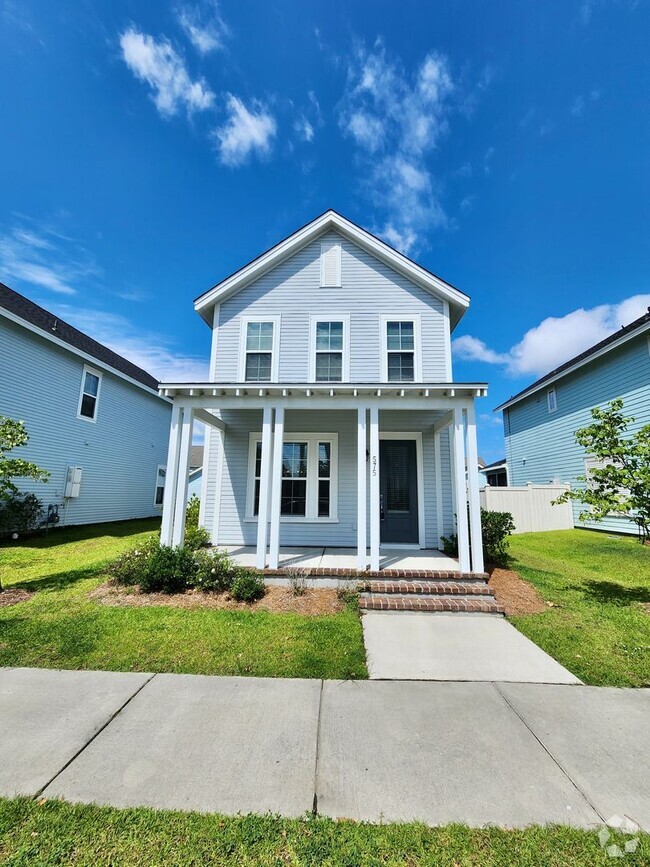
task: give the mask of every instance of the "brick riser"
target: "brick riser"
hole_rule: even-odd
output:
[[[359,602],[360,608],[366,610],[441,612],[476,613],[504,614],[505,610],[492,597],[460,598],[433,596],[368,595],[360,597]]]
[[[388,595],[396,594],[403,595],[418,594],[439,596],[462,595],[492,597],[493,593],[486,583],[482,580],[466,581],[369,581],[363,589],[373,594]]]
[[[406,580],[414,579],[425,580],[451,580],[468,581],[479,580],[487,583],[489,577],[488,573],[429,570],[407,569],[385,569],[378,571],[359,571],[355,569],[323,568],[305,568],[304,571],[311,577],[355,578],[369,580],[387,580],[391,579]],[[264,569],[263,574],[269,577],[285,577],[291,575],[294,570],[302,567],[298,565],[292,568]]]

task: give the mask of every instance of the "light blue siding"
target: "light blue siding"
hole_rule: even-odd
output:
[[[103,372],[96,422],[77,418],[77,412],[84,362],[77,354],[54,344],[20,325],[0,317],[0,414],[25,421],[30,438],[29,444],[15,453],[50,471],[52,475],[48,484],[23,480],[18,484],[22,490],[35,493],[46,504],[60,504],[61,525],[101,522],[159,515],[161,510],[154,506],[154,492],[158,465],[166,463],[171,407],[168,402],[106,370],[96,361],[87,364]],[[83,473],[79,498],[64,500],[65,475],[67,466],[81,466]]]
[[[201,499],[202,487],[202,470],[199,469],[190,475],[190,478],[188,484],[188,501],[194,496],[195,496]]]
[[[568,482],[574,487],[580,487],[577,477],[585,474],[585,451],[575,441],[575,431],[591,423],[590,408],[603,405],[615,398],[623,399],[625,414],[636,419],[631,431],[650,423],[650,353],[647,335],[640,335],[554,383],[557,399],[557,412],[548,413],[546,388],[541,390],[504,411],[507,461],[512,485],[521,485],[529,482],[542,484],[554,481]],[[616,532],[636,532],[636,525],[623,518],[612,516],[599,523],[591,522],[584,525]],[[577,525],[581,505],[574,502],[574,516]]]

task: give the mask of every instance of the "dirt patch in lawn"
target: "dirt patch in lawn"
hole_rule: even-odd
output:
[[[108,582],[91,591],[88,597],[101,604],[118,607],[127,606],[139,607],[146,606],[161,606],[191,609],[206,609],[236,611],[264,611],[278,613],[293,613],[310,616],[328,615],[337,613],[343,610],[345,603],[337,597],[337,590],[326,588],[308,588],[302,596],[294,596],[288,587],[268,587],[264,597],[251,603],[238,602],[226,594],[208,593],[194,590],[179,594],[145,593]]]
[[[498,603],[504,606],[506,615],[531,615],[546,611],[549,607],[537,590],[530,584],[513,571],[494,567],[490,572],[490,577],[488,585],[494,593]]]
[[[34,592],[27,591],[23,589],[6,589],[0,593],[0,608],[14,605],[27,600],[34,595]]]

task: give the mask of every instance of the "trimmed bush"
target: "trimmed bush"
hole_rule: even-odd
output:
[[[0,533],[27,532],[36,528],[40,522],[43,511],[43,504],[35,494],[15,494],[6,499],[0,499]]]
[[[218,552],[196,551],[194,557],[196,569],[193,586],[197,589],[203,591],[225,592],[231,589],[236,573],[236,567],[225,552]]]
[[[251,602],[264,596],[266,590],[264,582],[260,573],[243,569],[238,569],[230,591],[233,598],[238,601]]]
[[[187,526],[185,532],[185,536],[184,541],[185,547],[195,550],[208,547],[210,544],[210,536],[208,531],[202,526]]]
[[[141,590],[148,593],[152,592],[175,593],[182,592],[192,585],[196,570],[196,564],[193,553],[190,549],[181,546],[174,548],[166,546],[158,546],[152,552],[140,581]]]
[[[481,509],[481,521],[484,556],[486,563],[501,567],[508,566],[508,556],[507,549],[509,545],[507,538],[515,529],[511,513],[491,511]],[[454,533],[447,537],[441,535],[441,540],[444,552],[448,557],[458,557],[458,535]]]
[[[159,546],[154,538],[137,548],[124,553],[110,565],[108,570],[109,574],[117,583],[127,586],[141,585],[145,578],[146,573],[149,567],[149,562],[153,553]]]

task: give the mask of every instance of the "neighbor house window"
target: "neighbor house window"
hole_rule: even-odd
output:
[[[348,348],[349,316],[343,316],[327,319],[320,317],[312,316],[311,323],[310,346],[310,382],[337,382],[348,381]]]
[[[154,502],[154,506],[162,506],[163,504],[165,486],[166,472],[166,467],[163,465],[159,465],[157,469]]]
[[[383,321],[383,342],[384,352],[383,369],[386,382],[414,382],[419,375],[418,366],[418,327],[419,322],[415,320],[402,320],[386,318]]]
[[[548,409],[549,413],[554,413],[557,409],[557,403],[556,390],[554,388],[547,390],[547,401]]]
[[[287,434],[283,442],[281,476],[281,496],[280,511],[283,521],[336,520],[336,458],[338,437],[334,434]],[[248,519],[255,518],[259,513],[259,505],[261,474],[261,434],[252,434],[251,439]]]
[[[279,328],[279,322],[277,318],[270,317],[267,319],[247,319],[243,321],[241,369],[240,378],[247,382],[268,382],[277,380],[277,343]]]
[[[98,402],[102,375],[99,372],[85,366],[83,372],[81,390],[78,407],[78,416],[92,421],[96,420]]]

